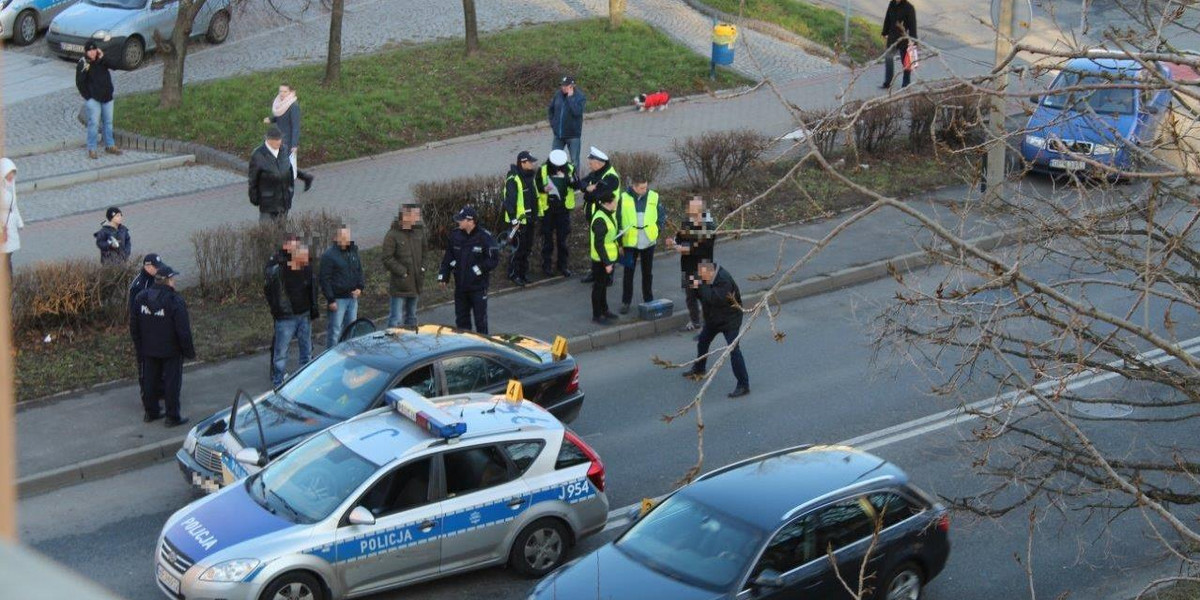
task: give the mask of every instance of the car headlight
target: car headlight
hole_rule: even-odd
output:
[[[236,582],[242,580],[260,564],[260,561],[255,559],[234,559],[219,563],[208,569],[200,576],[200,580],[214,582]]]
[[[1118,151],[1118,147],[1114,145],[1096,144],[1093,147],[1093,155],[1110,155],[1114,154]]]
[[[1042,137],[1038,136],[1030,135],[1026,135],[1025,138],[1026,143],[1036,148],[1045,148],[1046,144],[1046,139]]]
[[[183,449],[185,453],[190,455],[194,453],[197,444],[198,438],[195,427],[189,431],[185,438],[183,445]]]
[[[92,38],[100,40],[107,42],[111,40],[111,33],[107,30],[98,30],[92,34]]]

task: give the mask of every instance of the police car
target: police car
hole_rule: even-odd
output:
[[[608,511],[604,467],[596,453],[545,409],[521,398],[519,383],[515,382],[507,395],[474,394],[428,399],[404,387],[388,392],[388,405],[334,426],[301,443],[257,473],[193,503],[171,516],[159,536],[154,573],[161,591],[173,599],[273,600],[280,598],[341,599],[502,563],[525,575],[538,578],[561,565],[571,544],[605,526]],[[255,463],[257,450],[246,447],[236,459]]]

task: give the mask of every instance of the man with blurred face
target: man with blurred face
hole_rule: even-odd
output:
[[[296,338],[299,354],[297,370],[311,360],[312,352],[311,322],[319,316],[315,277],[311,265],[309,249],[295,236],[289,236],[276,254],[272,256],[265,270],[264,293],[274,321],[274,337],[272,347],[271,378],[273,387],[278,387],[287,376],[286,368],[288,353],[292,340]]]
[[[357,246],[352,240],[351,232],[348,226],[343,225],[336,232],[334,242],[321,257],[319,282],[327,303],[329,322],[325,347],[331,347],[337,343],[343,331],[357,319],[358,299],[365,286],[365,280]]]

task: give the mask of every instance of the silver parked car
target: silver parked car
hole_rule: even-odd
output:
[[[31,44],[36,38],[38,32],[47,28],[53,18],[79,0],[0,0],[0,39],[11,39],[15,45],[22,46]]]
[[[156,48],[154,32],[158,32],[162,38],[169,38],[173,31],[178,9],[178,0],[84,0],[56,16],[50,24],[47,42],[52,52],[61,57],[74,59],[82,56],[85,43],[90,40],[125,69],[136,69],[144,60],[146,53]],[[196,16],[190,35],[194,37],[204,36],[210,43],[220,44],[228,37],[231,14],[229,0],[207,0]]]
[[[336,425],[304,441],[251,476],[192,503],[170,517],[159,536],[154,577],[168,598],[244,600],[295,598],[332,600],[361,595],[487,566],[506,564],[526,576],[539,577],[561,565],[572,543],[605,527],[608,510],[603,466],[595,452],[546,410],[529,401],[479,393],[426,399],[406,387],[388,391],[389,405]],[[256,448],[244,448],[236,454],[239,462],[261,465]]]

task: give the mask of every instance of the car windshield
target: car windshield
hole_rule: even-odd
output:
[[[147,0],[87,0],[87,3],[94,6],[127,9],[140,9],[145,7]]]
[[[342,349],[335,349],[324,353],[301,370],[277,392],[285,401],[319,414],[343,420],[358,415],[368,408],[383,390],[389,381],[391,374],[367,365],[359,358]]]
[[[1131,114],[1134,110],[1136,89],[1132,88],[1119,88],[1089,89],[1055,93],[1056,90],[1078,87],[1109,86],[1125,82],[1122,78],[1111,78],[1064,71],[1052,85],[1043,103],[1046,107],[1063,110],[1071,110],[1085,113],[1084,102],[1097,114]],[[1124,83],[1134,83],[1130,80]]]
[[[763,532],[743,522],[677,493],[637,523],[616,542],[615,546],[633,559],[662,574],[689,584],[717,591],[727,590],[736,583],[754,558],[764,536]]]
[[[324,432],[303,443],[246,481],[247,490],[253,499],[270,512],[298,523],[314,523],[325,518],[377,470],[376,466],[341,443],[330,432]]]

